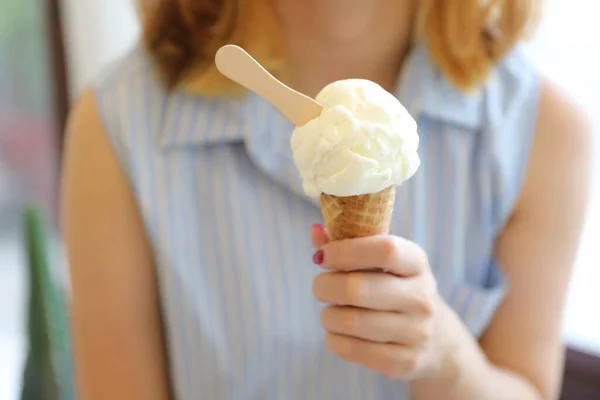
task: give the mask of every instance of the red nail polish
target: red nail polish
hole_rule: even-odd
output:
[[[325,230],[323,225],[321,224],[313,224],[312,227],[313,230],[318,230],[322,232]]]
[[[313,256],[313,262],[318,265],[322,264],[322,263],[324,259],[324,254],[322,250],[318,250]]]

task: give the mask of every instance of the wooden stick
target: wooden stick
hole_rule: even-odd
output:
[[[216,67],[223,75],[265,98],[289,119],[295,126],[301,126],[320,115],[323,108],[317,101],[288,87],[274,77],[243,49],[234,45],[227,45],[220,48],[216,54],[215,59]]]

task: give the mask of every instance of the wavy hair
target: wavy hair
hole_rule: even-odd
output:
[[[269,0],[139,0],[142,20],[144,45],[156,61],[158,68],[168,87],[172,88],[183,82],[191,82],[195,90],[207,96],[239,91],[239,87],[217,72],[213,62],[214,56],[219,47],[228,43],[238,44],[247,50],[274,75],[280,78],[285,77],[285,62],[277,22]],[[413,40],[426,42],[432,58],[451,81],[462,89],[467,90],[480,84],[486,77],[491,68],[519,42],[532,33],[538,21],[541,0],[420,0]]]

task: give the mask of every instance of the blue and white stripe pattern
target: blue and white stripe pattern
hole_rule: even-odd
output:
[[[325,350],[324,332],[319,323],[320,304],[312,297],[311,284],[319,270],[311,262],[312,247],[309,237],[311,225],[322,220],[317,204],[303,195],[300,178],[294,166],[289,143],[292,126],[266,102],[253,94],[242,100],[208,99],[185,92],[167,93],[152,72],[153,67],[146,54],[137,48],[98,82],[96,93],[108,136],[137,197],[156,257],[176,399],[348,399],[410,399],[409,386],[342,361]],[[539,92],[539,76],[519,49],[500,64],[484,87],[467,95],[453,87],[431,62],[424,48],[415,48],[407,62],[396,93],[420,125],[422,167],[410,181],[398,188],[392,233],[417,241],[427,251],[443,297],[454,308],[474,335],[482,334],[503,296],[506,284],[492,252],[494,240],[512,211],[523,180],[534,129]]]

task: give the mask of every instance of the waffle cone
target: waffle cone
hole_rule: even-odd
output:
[[[320,200],[321,208],[330,240],[338,240],[384,234],[388,233],[393,209],[396,190],[395,186],[391,186],[377,193],[344,197],[322,194]]]

